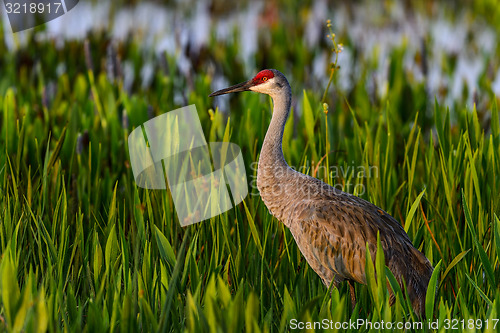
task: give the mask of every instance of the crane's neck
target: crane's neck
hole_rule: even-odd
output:
[[[287,82],[285,86],[277,92],[271,95],[273,102],[273,113],[271,121],[265,137],[259,160],[258,170],[259,176],[270,173],[274,173],[278,169],[283,168],[287,169],[289,167],[284,158],[282,147],[282,141],[286,122],[289,115],[291,104],[291,89]]]

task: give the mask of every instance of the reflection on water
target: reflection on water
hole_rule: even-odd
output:
[[[334,7],[325,0],[314,1],[309,11],[303,37],[308,48],[315,48],[326,38],[323,34],[326,19],[331,18],[340,40],[347,40],[339,58],[340,70],[339,88],[347,92],[361,77],[360,69],[352,59],[354,51],[361,56],[359,60],[377,64],[366,82],[367,88],[380,97],[387,95],[389,56],[393,50],[405,46],[406,50],[403,65],[412,81],[425,82],[431,96],[437,95],[445,104],[461,97],[465,86],[469,89],[469,103],[477,86],[478,78],[488,65],[486,59],[496,53],[497,35],[492,28],[464,13],[457,13],[453,19],[446,15],[444,9],[437,8],[432,16],[426,16],[418,11],[406,10],[399,0],[384,8],[374,1],[360,4],[339,4]],[[261,1],[252,1],[238,7],[219,11],[210,10],[213,2],[206,0],[194,2],[181,8],[172,8],[153,2],[141,2],[135,6],[118,8],[105,1],[91,2],[81,1],[76,8],[65,15],[48,23],[45,31],[37,33],[37,40],[54,39],[59,47],[68,39],[84,39],[88,32],[109,31],[116,42],[132,38],[138,42],[145,52],[167,53],[176,57],[176,63],[181,73],[188,74],[193,67],[185,49],[195,53],[208,44],[212,32],[218,41],[232,41],[236,29],[240,43],[239,56],[248,75],[256,73],[254,57],[258,46],[258,38],[266,35],[264,23],[266,6]],[[313,74],[319,84],[326,84],[327,78],[328,52],[323,43],[324,52],[317,53],[312,65]],[[31,30],[12,35],[5,12],[2,19],[8,48],[13,50],[27,42]],[[152,80],[157,64],[146,61],[141,72],[142,87],[147,87]],[[456,64],[451,72],[444,72],[443,59],[450,56],[456,57]],[[500,68],[494,75],[492,88],[496,95],[500,95]],[[123,63],[125,80],[133,80],[133,71],[127,70],[126,58]],[[214,81],[214,91],[227,83],[223,78]],[[425,65],[421,57],[425,53]]]

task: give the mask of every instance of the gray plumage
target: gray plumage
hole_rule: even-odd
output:
[[[213,96],[239,91],[250,90],[270,95],[273,100],[273,116],[265,137],[259,160],[257,184],[262,199],[272,215],[287,226],[291,232],[300,250],[313,270],[320,276],[324,284],[329,286],[333,279],[335,286],[344,280],[366,284],[365,267],[366,246],[368,242],[371,258],[376,258],[377,231],[380,233],[381,244],[384,251],[386,264],[401,285],[404,278],[413,308],[418,315],[424,315],[426,291],[433,268],[427,258],[415,248],[402,227],[392,216],[371,203],[353,195],[341,191],[317,179],[298,172],[290,168],[283,157],[282,142],[285,124],[289,114],[291,102],[291,88],[285,76],[275,69],[262,71],[253,79],[211,94]]]

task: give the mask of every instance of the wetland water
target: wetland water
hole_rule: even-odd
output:
[[[367,90],[375,96],[382,98],[388,93],[390,56],[395,50],[404,50],[403,65],[409,81],[425,84],[429,97],[450,105],[455,101],[463,101],[471,108],[478,88],[478,81],[484,73],[492,82],[491,88],[495,95],[500,95],[500,66],[493,60],[497,54],[497,32],[481,19],[465,11],[452,12],[447,8],[435,3],[434,8],[418,10],[406,8],[398,0],[382,6],[369,2],[352,5],[347,2],[333,6],[325,0],[318,0],[299,15],[302,20],[289,29],[301,29],[305,47],[316,50],[310,65],[311,77],[303,85],[315,88],[324,87],[328,80],[328,65],[331,60],[325,25],[326,19],[331,19],[338,42],[343,44],[343,51],[339,57],[338,88],[348,93],[356,82],[364,79]],[[165,53],[175,57],[178,70],[185,75],[192,74],[194,60],[204,48],[209,47],[211,37],[220,42],[239,43],[238,54],[247,77],[256,73],[255,54],[258,50],[259,40],[269,38],[268,26],[291,23],[281,21],[280,8],[266,2],[254,1],[243,2],[233,8],[225,6],[218,1],[202,1],[180,2],[167,6],[154,2],[141,2],[132,6],[121,6],[104,1],[81,1],[74,9],[61,17],[47,23],[45,30],[36,32],[36,40],[54,40],[56,46],[68,40],[83,40],[90,33],[106,32],[116,44],[131,39],[137,42],[143,53],[145,61],[139,73],[134,72],[132,65],[127,59],[122,59],[125,87],[139,78],[144,89],[150,85],[159,64],[158,58]],[[5,10],[1,10],[5,41],[9,49],[16,49],[26,44],[34,30],[11,34]],[[214,76],[212,91],[230,84],[224,77]],[[281,40],[278,47],[286,47]]]

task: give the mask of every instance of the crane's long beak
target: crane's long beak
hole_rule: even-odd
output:
[[[254,85],[252,80],[250,80],[232,86],[224,89],[219,90],[210,94],[209,97],[212,97],[221,95],[235,92],[248,91]]]

